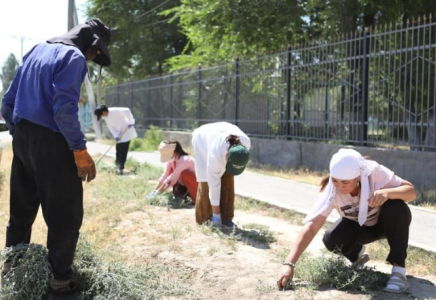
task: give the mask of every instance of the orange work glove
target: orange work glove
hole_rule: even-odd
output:
[[[76,165],[78,170],[78,176],[82,178],[82,181],[88,180],[86,181],[89,182],[93,180],[96,176],[96,170],[94,162],[90,155],[88,153],[86,148],[82,149],[73,151]]]

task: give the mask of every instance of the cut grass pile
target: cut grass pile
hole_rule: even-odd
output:
[[[103,253],[99,253],[95,248],[82,237],[78,244],[73,267],[74,276],[72,282],[80,292],[80,299],[92,299],[96,300],[117,299],[142,300],[160,299],[163,295],[185,295],[191,292],[187,287],[181,288],[168,281],[160,279],[159,275],[161,271],[159,268],[141,265],[130,266],[107,257]],[[3,300],[44,299],[48,290],[49,282],[52,277],[51,268],[48,262],[48,253],[46,248],[40,245],[30,244],[7,248],[2,253],[2,259],[9,257],[13,262],[13,269],[4,277],[1,295]]]

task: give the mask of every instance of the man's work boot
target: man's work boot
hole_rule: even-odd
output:
[[[50,289],[49,294],[47,300],[78,300],[80,295],[79,296],[79,292],[76,287],[71,284],[71,280],[62,280],[52,279],[50,282]]]

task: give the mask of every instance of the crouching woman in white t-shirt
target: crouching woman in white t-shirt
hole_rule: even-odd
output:
[[[353,267],[360,267],[369,260],[369,256],[364,253],[364,245],[382,239],[386,238],[390,247],[390,251],[386,260],[393,265],[392,274],[384,290],[388,292],[399,293],[405,292],[409,286],[405,273],[405,261],[407,254],[409,230],[411,219],[411,212],[406,202],[412,201],[417,197],[413,184],[395,175],[392,171],[376,162],[363,158],[357,151],[350,149],[340,149],[330,160],[330,175],[322,181],[321,186],[322,193],[313,208],[312,212],[308,214],[304,221],[305,226],[298,236],[278,275],[277,283],[280,288],[284,287],[289,279],[292,279],[297,261],[324,223],[334,207],[342,217],[325,231],[323,241],[328,250],[344,255],[351,262]]]

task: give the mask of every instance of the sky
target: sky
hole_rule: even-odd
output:
[[[2,67],[10,53],[13,53],[21,64],[21,39],[23,36],[23,56],[36,44],[44,41],[50,38],[67,32],[68,18],[67,20],[68,10],[68,0],[0,0],[0,67]],[[79,23],[83,23],[86,19],[85,12],[85,7],[88,0],[75,0],[78,15]]]

